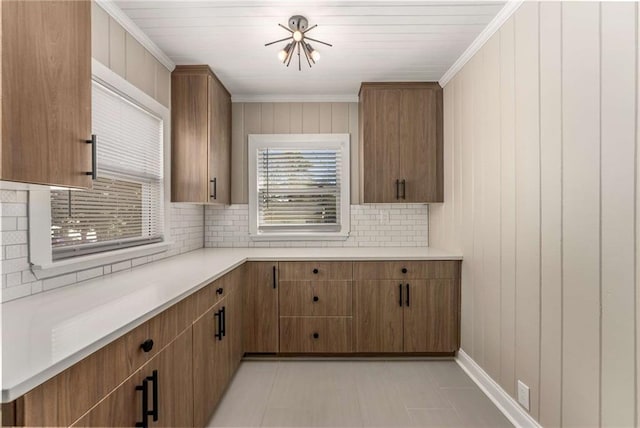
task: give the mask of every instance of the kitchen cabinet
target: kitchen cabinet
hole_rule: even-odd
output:
[[[443,136],[442,89],[437,82],[412,82],[410,83],[363,83],[360,90],[359,115],[361,161],[360,167],[362,203],[414,203],[443,202]]]
[[[352,262],[280,262],[280,285],[279,296],[280,318],[280,353],[347,353],[352,351]]]
[[[434,261],[432,262],[354,262],[354,347],[355,352],[375,353],[398,352],[428,352],[451,353],[459,348],[459,261]]]
[[[209,67],[205,65],[196,66],[177,66],[172,73],[172,93],[171,192],[171,202],[181,202],[230,204],[231,122],[231,96]]]
[[[228,316],[226,328],[226,333],[229,338],[230,342],[229,346],[230,350],[230,376],[234,376],[233,375],[239,366],[244,355],[243,342],[243,295],[241,287],[236,287],[227,298]],[[242,273],[238,270],[244,268],[239,268],[234,271],[239,273],[228,275],[230,281],[237,281],[243,279]]]
[[[106,426],[121,427],[134,426],[138,423],[144,423],[144,426],[171,427],[193,427],[193,415],[191,408],[193,401],[193,391],[191,387],[192,371],[192,333],[190,328],[183,332],[171,343],[125,381],[73,425],[79,427],[85,426],[94,427]]]
[[[92,157],[91,132],[91,1],[3,1],[1,14],[2,66],[1,81],[2,126],[0,144],[0,180],[81,188],[91,188]]]
[[[277,353],[279,349],[279,331],[278,262],[248,262],[246,265],[245,280],[243,294],[243,333],[244,351],[248,353]]]
[[[222,300],[208,311],[193,324],[193,418],[194,426],[206,426],[222,395],[230,376],[230,341],[225,332],[225,319],[228,315],[226,301]]]

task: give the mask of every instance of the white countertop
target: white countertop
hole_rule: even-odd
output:
[[[330,260],[461,260],[462,256],[431,248],[240,248],[236,249],[206,248],[138,267],[128,271],[118,272],[73,285],[1,304],[2,318],[2,403],[10,402],[71,366],[105,345],[138,326],[173,304],[248,260],[256,261]]]

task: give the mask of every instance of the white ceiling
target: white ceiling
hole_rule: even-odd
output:
[[[234,97],[255,96],[356,95],[362,81],[438,81],[504,5],[505,1],[445,1],[441,2],[376,0],[262,1],[241,0],[231,1],[204,1],[122,0],[115,3],[177,64],[209,64]],[[319,62],[310,70],[303,57],[302,71],[298,71],[297,63],[287,68],[276,59],[285,42],[266,47],[265,43],[286,37],[288,33],[276,24],[286,25],[289,17],[296,14],[307,16],[310,25],[319,25],[307,35],[334,44],[330,47],[312,43],[322,56]]]

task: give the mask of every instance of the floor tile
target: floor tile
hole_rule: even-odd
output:
[[[469,378],[456,362],[452,361],[430,361],[425,366],[436,385],[440,387],[466,387],[475,388],[477,387],[473,381]]]
[[[460,417],[455,409],[451,408],[446,409],[408,409],[411,421],[412,427],[436,428],[463,427]]]
[[[393,381],[393,387],[398,398],[406,408],[452,408],[451,404],[442,394],[438,387],[430,376],[427,367],[431,362],[419,361],[401,361],[385,363],[387,370]]]
[[[465,427],[489,427],[494,428],[509,427],[513,426],[484,393],[478,388],[442,388],[443,393],[447,399],[451,402],[460,417],[461,424]]]

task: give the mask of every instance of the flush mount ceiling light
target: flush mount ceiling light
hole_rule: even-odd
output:
[[[276,43],[284,42],[288,42],[282,50],[278,54],[278,59],[288,67],[294,55],[298,55],[299,70],[301,70],[301,50],[310,68],[320,59],[320,55],[318,51],[313,48],[307,41],[307,40],[319,43],[331,47],[333,45],[307,36],[306,34],[318,26],[308,27],[308,21],[306,17],[299,15],[294,15],[288,19],[288,28],[281,24],[277,24],[291,34],[288,37],[265,44],[266,47]]]

